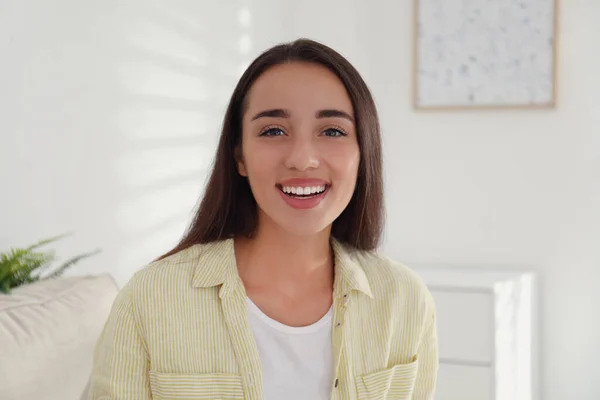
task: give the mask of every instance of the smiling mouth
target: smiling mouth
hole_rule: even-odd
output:
[[[328,191],[331,185],[324,185],[309,187],[299,187],[283,186],[278,184],[277,187],[283,194],[291,198],[298,199],[310,199],[321,195]]]

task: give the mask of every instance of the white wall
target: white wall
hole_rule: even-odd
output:
[[[225,103],[242,66],[270,44],[304,35],[325,42],[345,54],[362,72],[377,100],[384,130],[387,176],[388,228],[384,251],[409,265],[437,263],[457,265],[523,267],[539,271],[542,285],[541,334],[543,400],[600,399],[597,362],[600,358],[600,289],[600,96],[600,54],[598,50],[600,3],[595,0],[563,1],[561,20],[559,102],[556,110],[434,113],[415,113],[410,105],[412,1],[369,0],[281,2],[276,0],[144,1],[140,0],[83,2],[62,0],[52,2],[7,0],[0,4],[0,209],[0,249],[70,230],[77,234],[57,247],[64,256],[100,246],[105,252],[77,268],[78,273],[109,271],[122,283],[137,269],[172,246],[183,231],[200,192],[216,141]]]
[[[0,148],[2,193],[0,205],[0,246],[23,245],[64,232],[74,232],[74,236],[57,245],[60,254],[67,256],[99,247],[104,253],[76,267],[78,272],[109,271],[122,283],[137,269],[169,249],[181,235],[200,194],[216,143],[225,105],[243,66],[256,55],[253,41],[281,30],[283,23],[273,22],[281,12],[277,5],[258,1],[253,5],[267,11],[256,14],[245,0],[227,1],[91,1],[61,0],[52,2],[11,0],[0,2]],[[270,30],[257,30],[262,17]]]

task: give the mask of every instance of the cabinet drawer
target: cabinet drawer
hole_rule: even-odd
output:
[[[494,400],[494,392],[493,387],[494,383],[493,376],[493,369],[490,367],[482,367],[442,364],[439,367],[438,379],[435,396],[436,400]]]
[[[454,291],[435,287],[430,289],[436,303],[439,344],[439,355],[441,360],[455,360],[488,364],[494,361],[494,301],[492,293],[487,293],[483,291]]]

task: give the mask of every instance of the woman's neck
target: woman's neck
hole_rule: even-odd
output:
[[[289,293],[319,286],[333,288],[333,256],[330,244],[330,228],[309,236],[296,236],[285,231],[274,224],[261,224],[255,236],[251,239],[243,238],[235,239],[235,249],[239,273],[246,286],[260,287],[264,288],[277,287],[284,291]]]

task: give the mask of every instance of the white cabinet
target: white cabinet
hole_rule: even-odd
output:
[[[448,363],[441,362],[439,371],[437,388],[435,400],[494,400],[494,380],[492,368],[483,368],[478,366],[455,365]]]
[[[436,302],[440,361],[436,400],[537,400],[537,362],[535,310],[537,306],[534,275],[528,271],[473,269],[448,267],[416,266],[415,270],[426,282]]]
[[[439,335],[439,343],[440,359],[445,360],[455,360],[475,362],[491,366],[494,356],[493,330],[494,326],[494,299],[489,293],[479,292],[445,291],[438,288],[432,288],[432,294],[436,303],[438,332],[443,332],[443,335]]]

